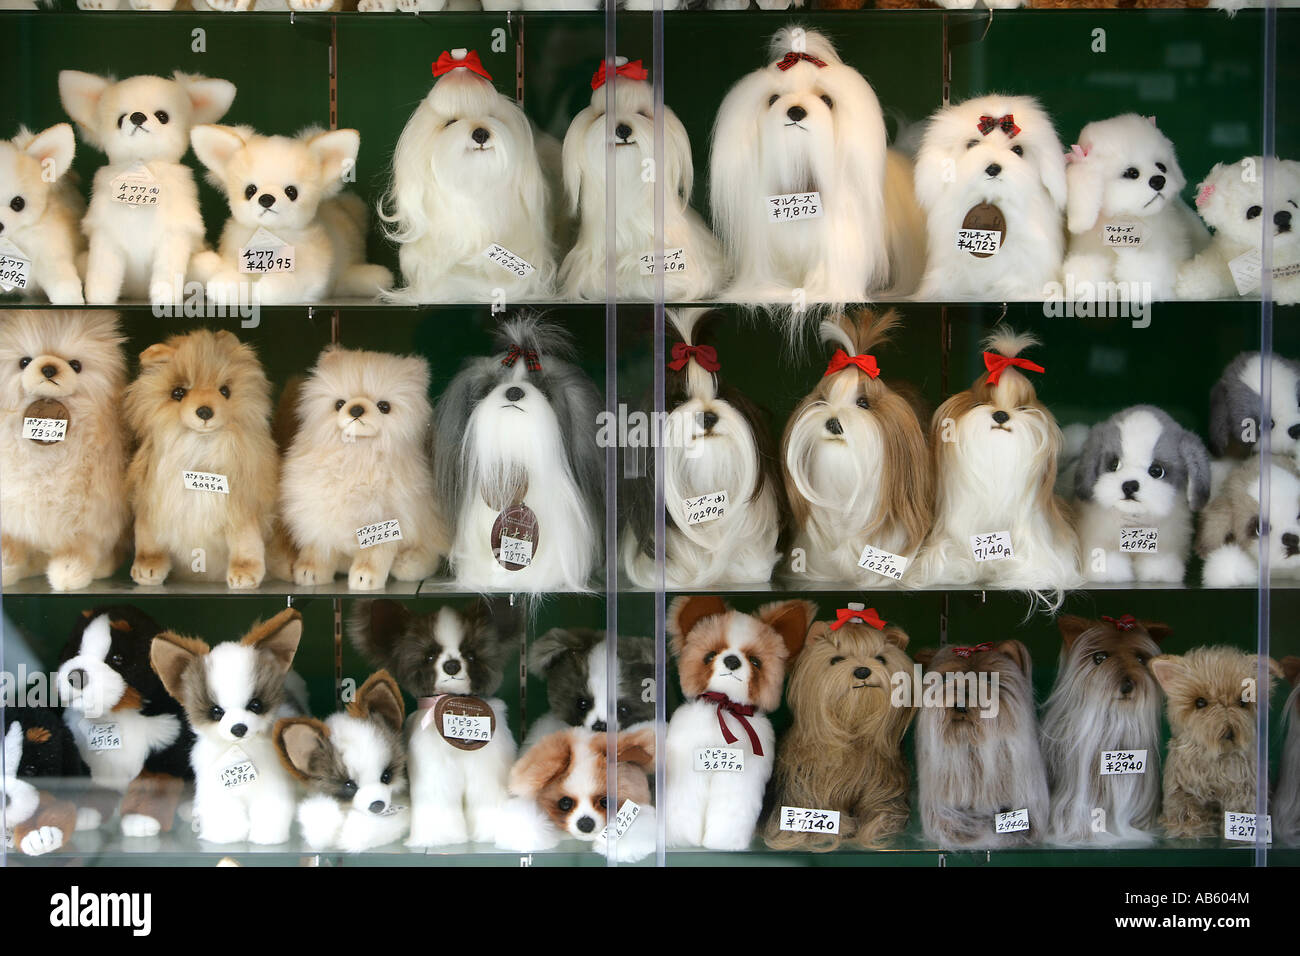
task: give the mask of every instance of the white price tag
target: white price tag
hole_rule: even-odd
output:
[[[19,247],[7,239],[0,238],[0,290],[7,292],[17,289],[26,289],[30,280],[30,261]]]
[[[258,779],[258,773],[254,763],[238,745],[230,747],[223,756],[219,773],[219,779],[224,789],[232,789],[250,784]]]
[[[1099,775],[1123,775],[1146,774],[1148,750],[1135,750],[1133,751],[1106,751],[1102,753],[1100,762]]]
[[[245,274],[291,273],[295,271],[295,251],[293,246],[286,243],[263,227],[259,227],[246,246],[239,249],[239,273]]]
[[[684,248],[664,249],[664,274],[684,274],[687,270],[687,261]],[[651,251],[639,257],[640,274],[644,276],[653,276],[656,271],[655,253]]]
[[[120,726],[117,722],[90,723],[87,729],[87,744],[89,749],[95,752],[121,749],[122,745]]]
[[[485,716],[475,716],[445,713],[443,717],[443,737],[472,741],[491,741],[491,717]]]
[[[483,253],[488,259],[506,271],[520,278],[526,278],[534,271],[534,267],[524,259],[499,244],[493,243]]]
[[[500,547],[500,561],[522,566],[527,566],[531,564],[533,553],[533,542],[529,540],[518,539],[507,535],[502,535]]]
[[[769,196],[766,201],[767,219],[772,222],[783,223],[823,217],[824,209],[819,191],[813,192],[788,194]]]
[[[692,498],[683,499],[683,508],[688,526],[716,520],[724,516],[728,502],[728,496],[726,491],[719,491]]]
[[[192,471],[186,471],[182,473],[185,489],[197,491],[205,491],[223,494],[229,494],[229,489],[227,477],[221,474]]]
[[[971,536],[970,540],[973,556],[977,562],[1001,560],[1015,557],[1009,531],[999,531]]]
[[[1144,236],[1144,225],[1140,222],[1129,219],[1103,223],[1103,237],[1106,245],[1118,248],[1134,248],[1142,245]]]
[[[630,800],[625,800],[619,809],[613,824],[615,838],[620,838],[624,836],[641,811],[640,805]],[[607,825],[598,836],[597,840],[607,840],[610,827]]]
[[[857,563],[858,567],[895,580],[900,580],[908,563],[908,558],[866,545]]]
[[[743,772],[744,768],[745,753],[742,749],[722,747],[718,748],[695,748],[694,753],[694,767],[695,771],[712,772]]]
[[[12,827],[6,826],[4,830],[4,840],[6,849],[15,849],[15,844],[14,831]]]
[[[1246,842],[1256,842],[1257,830],[1256,815],[1252,813],[1244,813],[1224,812],[1224,838],[1231,841]],[[1271,815],[1265,815],[1262,829],[1264,842],[1272,843],[1271,822]]]
[[[23,438],[49,442],[56,442],[65,440],[68,421],[64,419],[32,418],[25,417],[23,421],[22,434]]]
[[[838,834],[840,826],[840,815],[839,811],[781,806],[779,829],[797,832],[809,832]]]
[[[1239,295],[1246,295],[1256,291],[1260,288],[1260,281],[1262,269],[1262,251],[1257,249],[1248,251],[1234,258],[1228,262],[1228,266]]]
[[[1153,527],[1147,528],[1121,528],[1119,544],[1121,552],[1142,553],[1158,553],[1158,528]]]
[[[114,201],[124,204],[147,207],[157,206],[161,197],[161,186],[155,179],[143,162],[137,161],[124,173],[112,180],[112,196]]]
[[[359,548],[364,550],[384,542],[395,540],[403,540],[398,519],[390,519],[359,528],[355,531]]]
[[[988,256],[995,255],[1000,249],[1002,235],[1000,231],[992,230],[964,229],[957,230],[955,243],[957,250],[969,253],[976,253]]]
[[[1030,825],[1028,808],[995,814],[995,833],[1006,833],[1030,830]]]

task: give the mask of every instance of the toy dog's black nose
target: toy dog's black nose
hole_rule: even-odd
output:
[[[966,714],[969,709],[965,706],[959,706],[955,705],[953,708],[954,712],[960,714]]]
[[[826,430],[832,434],[838,436],[843,434],[843,428],[841,423],[838,418],[831,418],[826,421],[825,426]]]
[[[358,404],[353,404],[348,410],[350,416],[354,418],[359,418],[363,416],[365,412],[364,407]]]
[[[270,209],[274,204],[276,200],[274,196],[268,193],[262,193],[258,199],[258,203],[265,209]]]
[[[248,729],[245,724],[240,723],[232,726],[230,729],[231,733],[238,738],[242,738],[246,734]]]
[[[595,820],[588,816],[582,816],[576,823],[577,828],[584,833],[591,833],[595,827]]]
[[[794,122],[801,122],[807,115],[807,111],[802,107],[796,105],[788,108],[787,113],[788,118]]]
[[[606,732],[607,728],[606,721],[598,720],[592,723],[591,730],[594,732],[599,733]]]
[[[213,416],[213,410],[208,406],[205,405],[200,407],[195,410],[195,415],[204,421],[210,420]]]
[[[48,364],[41,367],[41,371],[45,378],[50,379],[54,378],[57,374],[58,370],[56,366]]]
[[[443,668],[444,672],[453,676],[459,673],[462,667],[461,662],[455,659],[444,661]]]
[[[1295,533],[1286,533],[1281,536],[1281,541],[1284,547],[1289,550],[1300,547],[1300,537]]]
[[[1279,210],[1274,217],[1274,221],[1279,230],[1283,232],[1290,231],[1292,216],[1291,212],[1286,210]]]
[[[471,137],[477,144],[481,145],[485,144],[490,137],[490,134],[488,130],[482,127],[477,127],[471,132]]]
[[[725,656],[723,663],[730,670],[735,670],[740,668],[741,664],[740,658],[733,654]]]
[[[1293,439],[1300,439],[1300,423],[1292,426],[1287,430],[1287,434]]]
[[[632,135],[632,128],[628,125],[620,122],[616,127],[615,131],[616,135],[619,139],[626,140]]]
[[[1161,175],[1153,175],[1148,181],[1151,188],[1157,192],[1161,191],[1164,187],[1166,183],[1166,178]]]
[[[508,401],[513,402],[517,402],[523,398],[525,394],[524,390],[521,387],[513,386],[506,390],[505,396]]]
[[[130,114],[130,119],[133,124],[138,127],[143,126],[147,119],[145,114],[137,111]]]
[[[1003,424],[1009,420],[1010,416],[1006,411],[1000,409],[992,413],[993,420],[998,424]]]
[[[86,686],[87,674],[85,670],[80,668],[76,668],[69,671],[67,675],[67,679],[70,685],[76,689],[82,689]]]
[[[987,176],[991,177],[996,177],[1001,173],[1002,168],[999,164],[993,163],[987,166],[985,170]]]
[[[383,801],[379,800],[375,800],[369,805],[368,809],[374,814],[380,814],[387,808],[387,804]]]
[[[853,672],[853,676],[857,679],[864,680],[870,677],[872,672],[870,668],[865,666],[859,666]]]
[[[716,413],[709,411],[701,414],[700,419],[702,428],[706,431],[711,431],[719,421],[719,417]]]
[[[1126,498],[1131,499],[1140,488],[1139,482],[1135,480],[1130,480],[1122,483],[1121,488]]]
[[[1121,694],[1124,696],[1131,694],[1135,686],[1135,685],[1131,678],[1125,677],[1120,686]]]

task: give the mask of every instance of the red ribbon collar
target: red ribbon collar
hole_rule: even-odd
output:
[[[754,706],[740,704],[731,700],[727,695],[717,692],[705,692],[699,696],[699,699],[717,704],[717,718],[724,741],[728,744],[734,743],[739,739],[728,727],[724,718],[724,711],[729,712],[741,723],[749,738],[754,756],[764,756],[760,741],[754,728],[747,719],[755,714]]]
[[[872,379],[876,379],[881,373],[875,357],[869,354],[849,355],[843,348],[837,348],[830,361],[825,372],[824,377],[832,375],[852,365]]]
[[[711,372],[718,372],[721,368],[715,347],[705,345],[694,346],[679,342],[673,345],[671,352],[671,361],[667,363],[667,367],[675,371],[679,371],[683,369],[689,360],[693,358],[702,369]]]
[[[1109,624],[1117,630],[1124,632],[1131,631],[1135,629],[1138,623],[1135,617],[1130,614],[1126,614],[1117,619],[1109,616],[1103,615],[1100,619]]]
[[[647,80],[648,72],[643,66],[642,60],[636,60],[616,67],[614,72],[618,76],[632,80],[641,81]],[[591,80],[591,87],[593,91],[599,89],[605,84],[607,77],[607,63],[603,60]]]
[[[883,630],[887,622],[880,618],[875,609],[869,608],[863,609],[841,608],[836,611],[837,617],[836,621],[830,624],[830,630],[838,630],[851,620],[858,620],[877,630]]]
[[[952,647],[953,653],[964,659],[968,659],[975,653],[985,652],[993,650],[993,645],[989,642],[984,642],[973,646],[965,647]]]
[[[987,380],[990,385],[997,385],[1001,375],[1009,366],[1044,374],[1045,368],[1026,359],[1006,356],[993,352],[983,352],[983,358],[988,374]]]
[[[465,68],[491,81],[492,77],[484,67],[476,51],[470,50],[463,59],[455,59],[449,51],[443,51],[432,66],[432,73],[436,78],[459,68]]]

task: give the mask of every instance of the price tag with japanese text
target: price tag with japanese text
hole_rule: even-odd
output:
[[[974,558],[978,562],[1002,560],[1014,557],[1009,531],[999,531],[970,536],[971,547]]]
[[[1102,753],[1100,763],[1099,774],[1103,776],[1110,775],[1146,774],[1148,750],[1135,750],[1133,751],[1107,751]]]
[[[819,191],[769,196],[766,202],[768,220],[777,223],[785,223],[823,217],[824,209]]]
[[[840,813],[837,811],[781,806],[779,828],[793,832],[838,833],[840,825]]]
[[[355,532],[358,542],[358,547],[363,550],[388,541],[403,540],[398,519],[390,519],[359,528]]]
[[[704,772],[744,772],[745,753],[742,749],[736,748],[719,747],[721,748],[696,748],[694,752],[694,770]]]
[[[728,496],[726,491],[719,491],[692,498],[683,499],[683,509],[685,513],[687,524],[693,525],[719,519],[725,515],[728,502]]]

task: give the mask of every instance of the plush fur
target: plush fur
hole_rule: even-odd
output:
[[[206,282],[206,293],[220,303],[239,302],[239,284],[252,283],[252,301],[265,305],[321,301],[331,296],[358,296],[373,298],[392,283],[392,274],[384,267],[364,263],[368,216],[364,203],[354,194],[342,192],[345,176],[355,168],[361,139],[356,130],[307,128],[295,137],[257,135],[251,128],[203,125],[190,132],[195,153],[210,171],[209,180],[226,197],[232,214],[223,230],[218,253],[199,254],[194,263],[196,277]],[[294,271],[241,276],[239,254],[263,228],[294,249]]]
[[[1028,649],[1020,641],[1008,640],[993,644],[989,649],[963,648],[970,656],[963,656],[953,646],[917,652],[916,659],[947,682],[996,678],[996,715],[989,716],[977,706],[958,703],[954,692],[954,706],[922,706],[915,737],[919,792],[919,809],[925,836],[944,848],[990,848],[1019,846],[1040,843],[1048,829],[1049,797],[1046,772],[1039,746]],[[997,813],[1028,808],[1030,829],[998,834],[994,828]]]
[[[1215,455],[1241,458],[1260,451],[1263,431],[1260,419],[1262,409],[1266,406],[1271,422],[1270,449],[1275,454],[1300,458],[1300,362],[1277,355],[1270,356],[1268,363],[1270,382],[1268,402],[1261,401],[1263,358],[1260,352],[1242,352],[1229,363],[1211,391],[1210,404],[1209,447]]]
[[[1281,661],[1282,672],[1292,686],[1283,711],[1281,728],[1284,738],[1273,795],[1272,818],[1277,839],[1294,846],[1300,844],[1300,657],[1288,656]]]
[[[992,93],[940,109],[929,120],[916,161],[915,182],[917,198],[927,214],[929,242],[926,273],[917,297],[992,300],[1044,298],[1047,284],[1059,280],[1065,243],[1063,215],[1066,204],[1065,159],[1050,117],[1033,97]],[[999,251],[983,259],[956,247],[957,235],[969,210],[983,202],[1000,208],[1007,227]],[[999,124],[981,133],[981,116],[998,120],[1010,115],[1019,129],[1007,132]]]
[[[1210,587],[1257,586],[1261,573],[1259,563],[1261,494],[1260,487],[1261,458],[1255,457],[1240,464],[1230,473],[1203,512],[1197,539],[1197,551],[1205,562],[1202,573],[1203,583]],[[1276,580],[1300,578],[1300,471],[1290,460],[1274,457],[1268,471],[1269,480],[1266,551],[1269,559],[1270,578]]]
[[[30,261],[28,282],[21,294],[30,299],[42,294],[54,305],[80,305],[84,302],[77,260],[86,247],[79,225],[87,207],[68,173],[75,151],[75,139],[71,125],[61,122],[35,135],[22,126],[11,141],[0,140],[0,241],[9,240],[20,250],[18,254]]]
[[[404,702],[396,681],[384,670],[370,675],[347,708],[323,721],[305,716],[278,720],[271,734],[282,765],[307,787],[308,795],[298,804],[297,818],[303,839],[313,849],[335,848],[356,852],[396,842],[404,836],[409,825],[409,808],[397,802],[406,793],[405,750],[403,742]]]
[[[1126,292],[1130,283],[1149,284],[1142,294],[1157,300],[1174,298],[1178,268],[1209,243],[1209,234],[1191,208],[1179,197],[1187,182],[1177,161],[1174,145],[1155,125],[1155,119],[1131,113],[1087,124],[1078,137],[1078,151],[1067,156],[1067,225],[1071,236],[1063,271],[1078,290],[1083,282],[1096,291],[1099,283],[1118,282]],[[1139,223],[1142,233],[1140,246],[1126,247],[1108,246],[1104,235],[1107,223]]]
[[[95,784],[121,795],[121,830],[126,837],[146,837],[171,830],[184,781],[191,777],[188,755],[195,739],[181,706],[150,666],[150,646],[162,629],[150,616],[132,606],[105,606],[83,611],[61,653],[58,668],[59,699],[66,705],[62,715]],[[121,741],[118,747],[92,746],[92,737],[109,731]]]
[[[85,588],[94,578],[109,577],[124,556],[124,536],[129,518],[125,485],[127,449],[121,411],[125,366],[117,315],[110,312],[14,312],[0,312],[0,399],[4,410],[0,430],[0,512],[3,516],[3,584],[7,586],[29,575],[44,573],[53,590]],[[22,436],[26,408],[41,398],[56,400],[67,410],[69,422],[64,440],[44,445]]]
[[[290,607],[265,622],[257,622],[241,640],[210,646],[202,640],[165,632],[153,639],[149,661],[169,691],[183,706],[197,737],[190,756],[195,778],[194,812],[200,840],[220,844],[243,842],[272,845],[288,842],[296,803],[295,779],[279,760],[271,732],[277,718],[292,715],[285,685],[302,635],[301,614]],[[229,766],[251,763],[255,779],[231,786],[222,774]]]
[[[882,630],[852,619],[834,630],[829,622],[815,622],[792,667],[786,697],[794,723],[781,740],[774,776],[775,799],[764,831],[767,845],[780,849],[832,850],[844,843],[877,849],[907,825],[910,772],[902,752],[902,740],[916,708],[893,706],[890,685],[896,673],[911,679],[913,660],[905,653],[909,637],[900,627],[889,625]],[[840,811],[839,835],[779,830],[782,806]]]
[[[59,74],[59,92],[65,111],[77,122],[86,140],[106,153],[108,162],[95,173],[89,207],[82,227],[90,242],[85,274],[85,298],[88,303],[116,303],[120,297],[147,298],[153,303],[180,303],[191,255],[203,246],[204,230],[193,172],[180,162],[189,147],[189,133],[194,124],[215,123],[228,111],[236,92],[233,83],[176,72],[171,79],[155,76],[135,76],[122,81],[66,69]],[[141,162],[161,189],[155,205],[137,205],[116,201],[113,182]]]
[[[1281,668],[1273,659],[1267,659],[1267,687],[1257,688],[1259,656],[1226,646],[1196,647],[1183,655],[1162,655],[1151,662],[1151,669],[1166,694],[1170,732],[1163,781],[1163,810],[1160,821],[1168,836],[1179,838],[1212,836],[1223,833],[1225,812],[1255,813],[1257,784],[1257,703],[1267,704]]]
[[[516,651],[520,638],[516,620],[503,608],[495,608],[483,598],[460,610],[446,605],[423,615],[390,600],[358,601],[349,617],[349,632],[356,648],[374,663],[385,667],[420,706],[407,721],[406,731],[411,791],[411,826],[407,846],[426,847],[494,841],[499,815],[506,798],[507,775],[516,755],[515,741],[509,727],[505,702],[491,696],[500,686],[506,667]],[[439,695],[481,697],[495,714],[495,731],[484,747],[467,751],[451,746],[433,725],[424,726],[424,718]]]
[[[162,585],[172,571],[189,580],[225,580],[230,588],[258,587],[266,572],[266,544],[272,531],[279,462],[270,430],[270,385],[253,348],[228,331],[198,330],[151,346],[140,354],[140,375],[126,390],[125,413],[138,444],[128,471],[128,490],[135,515],[135,558],[130,572],[137,585]],[[181,476],[188,470],[226,475],[230,494],[187,489]]]
[[[1300,215],[1300,161],[1247,157],[1234,164],[1217,163],[1198,187],[1196,206],[1204,222],[1215,230],[1210,246],[1180,268],[1177,286],[1178,297],[1189,299],[1233,298],[1239,294],[1228,263],[1247,252],[1261,253],[1265,228],[1272,231],[1272,263],[1274,270],[1285,269],[1287,274],[1272,277],[1272,297],[1280,306],[1300,302],[1300,240],[1295,221]],[[1264,180],[1270,181],[1273,209],[1262,209]],[[1261,294],[1258,281],[1246,294],[1253,296]]]
[[[885,123],[876,94],[864,76],[839,58],[829,38],[817,31],[793,26],[780,29],[769,44],[768,63],[736,81],[720,105],[713,129],[710,162],[711,209],[715,225],[735,274],[725,299],[796,307],[785,314],[792,333],[803,321],[801,301],[791,299],[801,289],[803,302],[854,303],[873,293],[910,294],[924,268],[923,221],[913,197],[911,163],[904,155],[888,151]],[[769,196],[819,191],[824,209],[822,216],[792,223],[770,221]],[[778,64],[797,47],[824,65],[801,59],[783,71]]]
[[[667,729],[667,778],[666,782],[667,838],[669,846],[700,846],[716,850],[743,850],[749,847],[760,815],[764,792],[775,761],[775,734],[767,715],[780,705],[786,661],[801,648],[818,608],[812,602],[795,600],[767,603],[750,615],[729,608],[720,597],[698,596],[676,597],[668,612],[668,632],[685,701],[675,709]],[[743,753],[744,769],[739,772],[696,771],[694,763],[696,749],[719,747],[738,749]],[[739,716],[700,696],[705,693],[721,693],[735,705],[753,707],[753,715],[745,718],[757,737],[761,753],[757,753]],[[736,740],[727,742],[720,728],[720,716]]]
[[[1062,640],[1057,676],[1042,717],[1041,742],[1052,798],[1049,830],[1052,841],[1065,844],[1125,841],[1149,842],[1153,837],[1160,797],[1161,694],[1148,664],[1160,653],[1159,643],[1171,632],[1167,625],[1149,621],[1095,620],[1063,614],[1057,620]],[[1147,766],[1143,774],[1099,775],[1101,753],[1123,749],[1147,750]]]
[[[1146,404],[1123,410],[1090,430],[1074,474],[1075,507],[1081,564],[1085,578],[1097,581],[1127,581],[1182,582],[1192,543],[1192,514],[1207,504],[1211,489],[1210,457],[1199,437],[1178,425],[1166,412]],[[1121,552],[1119,545],[1122,528],[1151,527],[1158,529],[1156,553]]]
[[[555,268],[552,248],[547,189],[529,121],[514,101],[497,92],[491,81],[467,68],[456,68],[438,78],[424,101],[412,113],[395,147],[390,185],[382,203],[381,215],[389,238],[399,244],[399,260],[405,285],[393,297],[409,301],[493,301],[493,289],[503,289],[508,302],[547,297],[553,284]],[[495,242],[526,261],[535,269],[526,277],[519,277],[488,260],[483,253]]]
[[[851,364],[832,374],[828,372],[792,412],[783,435],[781,457],[785,488],[795,525],[793,548],[803,551],[804,565],[800,570],[811,581],[859,581],[873,588],[895,584],[893,578],[860,569],[857,563],[866,544],[911,559],[918,551],[932,521],[933,492],[931,462],[923,428],[910,401],[882,380]],[[851,356],[866,355],[883,343],[902,319],[893,310],[882,315],[865,309],[821,324],[822,341]]]
[[[600,523],[597,510],[603,487],[604,454],[596,442],[597,411],[601,400],[593,384],[574,364],[570,337],[560,327],[533,313],[522,313],[503,322],[496,333],[497,354],[466,360],[441,397],[435,412],[435,465],[439,498],[456,511],[450,564],[458,585],[468,589],[525,592],[586,589],[595,561]],[[539,523],[530,565],[510,571],[496,561],[491,530],[501,510],[521,501],[533,511]],[[529,352],[535,353],[541,370],[529,370]]]
[[[293,573],[296,584],[310,586],[332,581],[337,571],[347,572],[350,589],[382,589],[390,573],[399,580],[417,581],[434,574],[448,546],[448,535],[435,497],[432,465],[428,456],[428,433],[431,416],[428,363],[422,358],[328,346],[297,394],[298,429],[285,456],[280,496],[283,519],[297,553]],[[397,519],[403,538],[360,549],[355,530],[390,519]]]

